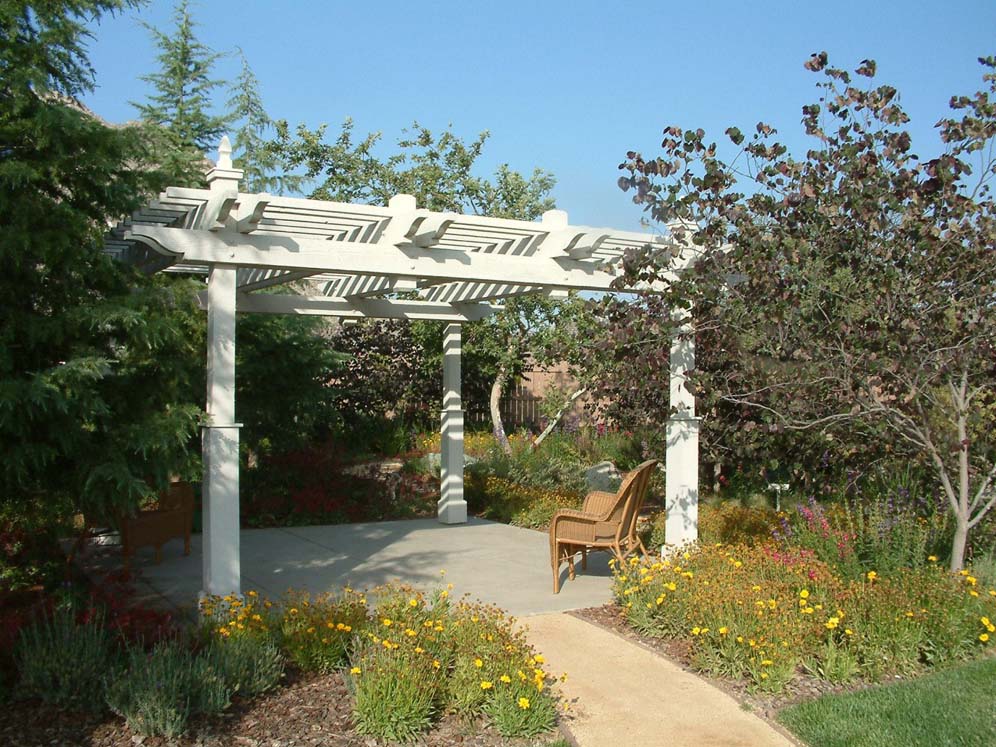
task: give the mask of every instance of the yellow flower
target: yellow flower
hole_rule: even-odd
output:
[[[543,655],[538,654],[533,657],[536,662],[540,664],[541,664],[545,663],[545,659]]]
[[[846,630],[845,628],[845,634],[849,636],[853,635],[853,631],[851,629],[847,628]]]
[[[839,624],[840,620],[836,617],[830,617],[825,624],[825,627],[830,630],[835,629]]]
[[[289,614],[294,615],[298,614],[298,612],[297,608],[293,608],[293,607],[289,610]]]
[[[385,618],[381,620],[383,625],[388,627],[392,625],[392,620],[388,618]]]
[[[353,666],[350,670],[350,674],[354,675],[358,675],[361,673],[361,669],[358,667]]]
[[[434,659],[432,664],[435,669],[439,669],[440,667],[441,666],[439,661]]]
[[[474,661],[474,663],[475,667],[479,668],[483,668],[483,663],[482,659],[478,658],[477,657]]]
[[[982,625],[988,628],[991,624],[991,622],[989,618],[985,616],[984,616],[980,618],[980,623],[981,621]]]
[[[409,601],[409,605],[414,608],[415,607],[417,607],[419,603],[417,599],[413,598]]]
[[[691,635],[695,636],[699,635],[701,631],[700,627],[696,626],[691,629]]]
[[[773,663],[773,661],[769,659],[765,659],[761,661],[761,665],[764,666],[771,666]]]
[[[251,590],[247,592],[247,595],[251,597],[255,597],[258,596],[257,592],[252,590]]]
[[[870,581],[874,581],[878,576],[878,575],[876,571],[872,570],[873,571],[869,571],[866,575],[868,580]]]
[[[499,677],[500,681],[507,684],[511,682],[511,678],[506,674],[504,674]]]
[[[487,690],[493,688],[493,683],[490,681],[481,681],[480,686],[482,690]]]
[[[806,599],[810,596],[810,592],[806,589],[802,589],[799,593],[800,598],[805,599]]]
[[[520,709],[525,710],[530,708],[530,702],[528,698],[524,697],[520,697],[518,701],[518,705]]]
[[[928,561],[931,562],[936,562],[938,561],[938,557],[934,555],[930,555],[929,557],[928,555]]]
[[[726,626],[722,626],[717,630],[720,634],[725,636],[728,632],[728,628]]]
[[[988,633],[983,633],[979,635],[979,640],[984,643],[989,641],[989,637]]]

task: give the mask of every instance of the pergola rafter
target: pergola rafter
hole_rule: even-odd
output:
[[[534,222],[419,210],[413,197],[399,194],[382,207],[238,192],[242,171],[232,168],[230,144],[223,138],[217,167],[208,174],[209,189],[171,188],[109,233],[107,251],[148,271],[206,273],[208,290],[200,296],[208,315],[208,424],[204,429],[204,592],[213,595],[240,591],[238,437],[234,393],[235,327],[238,312],[324,315],[347,318],[394,318],[445,321],[440,519],[448,524],[467,522],[467,510],[463,495],[463,412],[460,391],[461,325],[495,314],[504,299],[533,293],[560,297],[572,290],[614,292],[621,257],[628,250],[659,243],[671,251],[674,274],[696,261],[699,251],[663,236],[570,225],[566,212],[553,209]],[[674,414],[668,421],[667,485],[668,543],[681,544],[697,537],[697,480],[698,426],[693,397],[684,384],[685,372],[694,367],[694,344],[690,335],[676,335],[671,348],[670,393]]]

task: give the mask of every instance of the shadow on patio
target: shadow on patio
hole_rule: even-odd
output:
[[[316,592],[335,591],[346,585],[365,590],[394,579],[427,590],[453,583],[453,594],[494,603],[516,616],[567,610],[603,604],[610,600],[611,576],[606,553],[591,554],[587,571],[579,573],[575,581],[566,581],[566,567],[562,568],[562,589],[560,595],[553,595],[547,534],[474,518],[464,525],[444,525],[432,519],[340,525],[241,530],[241,567],[243,592],[253,589],[274,599],[290,588]],[[175,540],[164,546],[162,564],[154,565],[152,549],[139,550],[132,566],[139,574],[139,594],[152,600],[160,596],[181,610],[192,609],[202,585],[201,535],[193,536],[191,556],[183,557],[181,541]],[[89,559],[103,567],[120,562],[119,551],[110,549]]]

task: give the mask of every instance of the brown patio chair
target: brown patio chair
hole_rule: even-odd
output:
[[[554,514],[550,527],[550,547],[555,593],[559,593],[560,583],[559,570],[562,562],[567,561],[570,579],[575,579],[574,554],[581,553],[583,570],[587,565],[587,550],[602,549],[610,551],[622,563],[637,551],[647,557],[647,551],[636,532],[638,516],[645,500],[648,486],[658,460],[648,460],[624,476],[621,486],[615,494],[602,491],[593,491],[587,495],[581,510],[561,509]]]
[[[193,487],[187,482],[174,482],[159,494],[158,507],[153,510],[139,511],[136,515],[121,517],[120,522],[122,545],[125,567],[129,566],[131,558],[138,547],[152,545],[155,549],[155,564],[161,563],[161,545],[174,538],[184,539],[184,555],[190,555],[190,542],[194,505]]]

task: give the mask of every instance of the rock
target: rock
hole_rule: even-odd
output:
[[[611,461],[604,461],[594,465],[586,470],[585,475],[586,484],[589,490],[593,490],[611,492],[615,492],[619,488],[622,479],[619,471]]]
[[[441,469],[441,454],[438,452],[426,453],[425,458],[428,468],[437,474]],[[464,466],[475,464],[480,460],[478,458],[470,455],[464,454]]]

